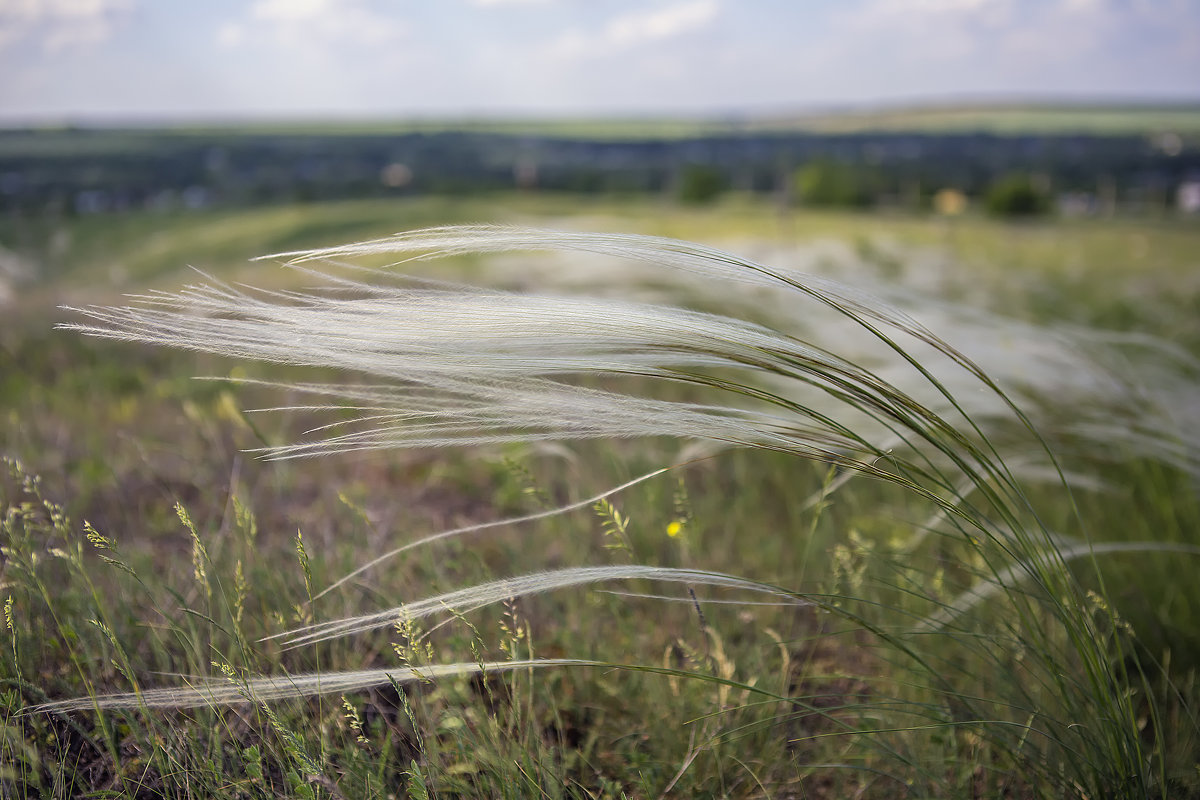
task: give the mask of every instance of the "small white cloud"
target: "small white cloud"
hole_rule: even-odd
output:
[[[253,41],[257,43],[267,41],[310,48],[328,44],[370,46],[396,43],[406,35],[406,26],[394,17],[378,12],[364,0],[256,0],[242,19],[227,22],[217,29],[217,42],[225,46],[237,46]]]
[[[224,47],[235,47],[245,43],[247,36],[247,30],[244,24],[233,22],[229,22],[221,25],[217,34],[217,40],[220,45]]]
[[[667,7],[657,11],[633,13],[613,19],[605,28],[604,37],[608,42],[620,46],[625,46],[674,37],[704,26],[715,18],[719,9],[717,0],[697,0]]]
[[[1014,0],[872,0],[847,12],[847,19],[852,27],[863,29],[885,29],[897,26],[902,30],[938,29],[947,26],[963,27],[976,26],[996,27],[1012,20],[1014,9]]]
[[[472,0],[472,4],[479,7],[493,7],[511,5],[534,5],[549,4],[557,1],[555,0]]]
[[[865,94],[1014,93],[1022,94],[1127,92],[1145,78],[1131,77],[1141,73],[1135,62],[1198,63],[1188,52],[1200,54],[1196,0],[859,0],[840,6],[832,19],[829,44],[819,43],[805,54],[814,72],[829,71],[851,58],[860,65],[855,89]],[[873,64],[870,73],[860,66]]]
[[[337,13],[337,6],[329,0],[259,0],[251,7],[251,16],[265,21],[285,23],[310,22]]]
[[[111,37],[133,9],[135,0],[4,0],[0,5],[0,49],[19,41],[37,41],[45,51],[56,52],[70,46],[92,44],[104,41]]]
[[[650,11],[635,12],[613,18],[596,33],[589,34],[577,29],[567,31],[551,44],[548,54],[555,58],[566,59],[608,54],[640,45],[674,38],[706,27],[717,17],[720,7],[718,0],[693,0]]]

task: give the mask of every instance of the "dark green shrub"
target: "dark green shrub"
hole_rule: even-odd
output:
[[[689,204],[705,204],[713,201],[725,190],[725,178],[717,169],[709,166],[693,164],[685,167],[681,173],[678,194],[680,201]]]
[[[805,205],[831,207],[863,207],[873,204],[877,190],[875,176],[866,169],[847,164],[819,160],[799,168],[794,177],[796,194],[800,202]]]
[[[985,198],[985,207],[990,214],[1003,217],[1023,217],[1034,216],[1046,213],[1050,207],[1049,197],[1035,183],[1028,175],[1010,175],[1001,178],[990,187]]]

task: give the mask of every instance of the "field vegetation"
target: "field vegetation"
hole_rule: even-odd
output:
[[[939,193],[951,190],[981,205],[989,193],[1017,177],[1029,181],[1040,199],[1037,211],[1082,216],[1134,215],[1157,218],[1188,211],[1200,162],[1196,145],[1200,112],[1190,106],[1105,108],[1004,106],[917,109],[785,119],[707,120],[538,120],[308,124],[209,127],[73,127],[0,130],[0,215],[32,220],[143,210],[160,214],[366,198],[467,197],[518,190],[708,202],[734,191],[786,204],[931,211]]]
[[[26,269],[8,276],[0,326],[0,505],[0,797],[175,797],[1200,797],[1200,585],[1200,443],[1196,433],[1200,372],[1200,231],[1183,220],[1028,221],[797,211],[730,193],[709,207],[517,194],[474,200],[376,200],[201,213],[94,216],[0,228]],[[384,239],[397,231],[465,222],[511,225]],[[717,250],[605,234],[638,234],[701,242]],[[252,256],[321,249],[287,265]]]

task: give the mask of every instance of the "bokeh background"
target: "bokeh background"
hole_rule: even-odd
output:
[[[1200,3],[1195,0],[132,0],[0,0],[0,752],[0,797],[1131,797],[1200,798],[1200,582],[1200,424]],[[784,453],[710,449],[667,437],[338,453],[319,459],[262,461],[262,450],[317,436],[347,417],[287,383],[378,383],[335,362],[313,370],[91,338],[55,327],[85,319],[75,309],[203,282],[307,292],[321,278],[258,257],[461,222],[660,235],[704,242],[781,269],[845,283],[876,319],[908,321],[876,304],[889,302],[986,367],[1037,424],[1047,448],[971,375],[901,332],[994,438],[958,464],[985,464],[989,479],[911,469],[924,494]],[[461,285],[666,302],[768,325],[910,387],[936,409],[944,399],[895,351],[810,296],[657,271],[644,263],[538,251],[405,263],[425,288]],[[562,590],[449,619],[424,639],[402,625],[311,648],[283,649],[274,633],[505,577],[558,567],[633,564],[731,572],[805,594],[819,604],[774,606],[635,583],[628,594]],[[680,672],[554,669],[350,693],[344,698],[188,711],[28,714],[28,705],[211,676],[225,687],[249,677],[519,657],[588,657]],[[578,511],[527,526],[507,525],[415,549],[317,599],[313,595],[403,541],[573,503]],[[669,400],[731,402],[711,385],[590,374],[580,379]],[[810,386],[742,370],[767,388],[831,404]],[[657,326],[654,359],[686,349],[687,334]],[[583,501],[642,474],[685,462],[596,506]],[[911,635],[960,608],[944,635]],[[603,313],[561,341],[613,327]],[[950,454],[968,441],[929,425]],[[1021,562],[1045,564],[1041,592]],[[869,467],[895,468],[890,442]]]

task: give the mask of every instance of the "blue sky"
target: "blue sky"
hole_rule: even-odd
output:
[[[1200,99],[1200,0],[568,0],[0,0],[0,121],[281,117],[339,117],[769,113],[821,107],[988,97]]]

